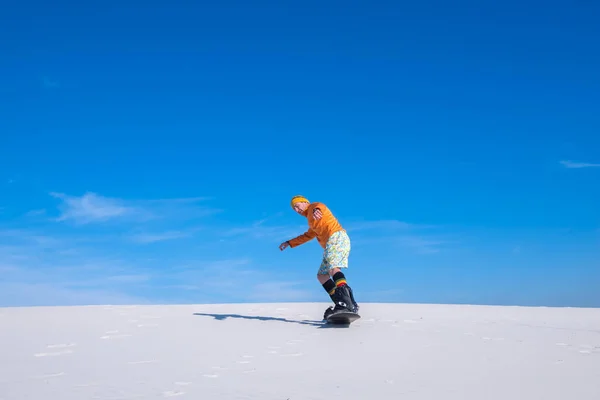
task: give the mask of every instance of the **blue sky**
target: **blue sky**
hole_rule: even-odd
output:
[[[265,301],[328,301],[315,276],[322,252],[316,241],[280,253],[278,243],[304,232],[307,223],[290,209],[289,200],[296,193],[327,204],[351,234],[353,249],[347,276],[359,302],[425,302],[600,307],[600,72],[598,5],[591,2],[491,2],[477,7],[467,2],[352,2],[224,1],[209,5],[152,1],[141,4],[127,1],[88,3],[60,1],[54,2],[25,1],[5,7],[0,19],[2,61],[0,68],[0,306],[129,303],[197,303]]]

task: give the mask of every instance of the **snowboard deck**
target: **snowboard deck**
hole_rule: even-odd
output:
[[[349,325],[361,317],[359,314],[351,312],[340,312],[327,316],[326,320],[329,324],[342,325]]]

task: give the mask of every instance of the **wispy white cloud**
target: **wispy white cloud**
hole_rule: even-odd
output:
[[[0,265],[0,273],[15,273],[17,270],[18,272],[18,267],[8,264],[4,264]]]
[[[58,210],[45,204],[5,226],[18,229],[0,229],[0,268],[6,291],[22,288],[35,302],[40,299],[32,294],[36,288],[47,293],[46,304],[52,304],[84,301],[106,303],[126,299],[143,302],[143,293],[154,299],[224,301],[286,301],[323,299],[315,282],[296,282],[288,275],[285,281],[281,281],[272,273],[278,268],[270,261],[261,265],[254,257],[261,257],[261,246],[272,246],[271,251],[276,251],[275,243],[303,234],[307,227],[305,218],[289,219],[281,213],[265,216],[245,226],[228,226],[222,221],[205,218],[221,211],[213,206],[207,197],[152,199],[129,199],[105,196],[92,192],[77,195],[54,192],[50,195],[58,204]],[[380,221],[350,221],[344,223],[353,241],[370,240],[374,243],[407,248],[420,254],[430,254],[439,251],[446,242],[425,231],[426,226],[391,219]],[[225,244],[218,241],[223,238],[228,239]],[[241,239],[231,246],[232,239]]]
[[[428,237],[415,234],[410,234],[397,234],[373,236],[356,236],[350,237],[353,243],[353,247],[367,245],[370,247],[381,246],[385,246],[388,250],[393,248],[398,249],[402,248],[407,249],[418,254],[425,255],[437,253],[441,252],[444,247],[454,242],[443,240],[436,236],[432,235]]]
[[[122,258],[120,252],[104,247],[92,250],[80,247],[68,248],[74,244],[57,238],[29,235],[27,231],[13,230],[9,232],[14,243],[10,245],[0,246],[0,270],[2,277],[0,284],[0,306],[21,305],[60,305],[85,304],[141,303],[146,300],[134,294],[139,290],[151,284],[152,270],[146,266],[144,258]]]
[[[2,249],[25,250],[24,253],[32,255],[30,250],[35,249],[44,250],[58,246],[60,244],[61,240],[54,236],[27,229],[0,229],[0,237],[2,240],[2,244],[0,244],[0,256]]]
[[[248,226],[237,227],[224,230],[221,235],[225,237],[237,237],[235,236],[250,237],[259,240],[283,241],[301,234],[305,232],[307,228],[307,225],[267,225],[268,217],[254,222]]]
[[[274,281],[270,280],[268,281],[256,283],[250,286],[246,299],[250,301],[265,302],[308,301],[313,300],[317,300],[316,293],[320,294],[322,293],[303,288],[307,283],[302,282]],[[322,296],[317,298],[322,301]]]
[[[171,231],[167,231],[158,233],[139,233],[130,235],[129,238],[132,242],[143,244],[147,244],[165,241],[186,238],[191,237],[195,231],[195,230],[182,231],[178,230]]]
[[[405,247],[415,251],[419,254],[430,254],[439,252],[443,245],[450,243],[437,237],[432,233],[423,233],[423,230],[437,228],[433,225],[408,223],[404,221],[392,219],[388,220],[355,220],[347,222],[342,221],[344,227],[348,232],[353,243],[375,243],[379,244],[388,243],[388,245]],[[245,238],[249,237],[262,241],[268,240],[273,241],[282,241],[296,236],[305,232],[307,228],[306,224],[293,226],[285,225],[267,225],[268,217],[257,221],[248,226],[229,229],[221,233],[225,237],[233,237],[240,236]]]
[[[72,305],[108,305],[145,304],[149,303],[146,299],[128,294],[122,290],[117,290],[113,288],[94,289],[84,288],[70,288],[57,283],[1,282],[0,283],[0,305],[5,306],[34,306],[57,305],[71,306]]]
[[[251,259],[242,257],[228,259],[191,262],[181,266],[170,268],[167,274],[156,277],[158,281],[170,288],[185,291],[189,293],[186,297],[201,296],[225,297],[230,301],[294,301],[299,300],[308,301],[322,297],[315,297],[315,293],[319,296],[323,295],[319,289],[309,290],[315,287],[314,281],[282,281],[274,277]]]
[[[208,216],[222,211],[222,210],[206,206],[202,206],[197,203],[208,199],[203,197],[165,199],[133,200],[105,197],[89,191],[81,196],[71,196],[61,193],[52,192],[52,196],[61,200],[59,207],[61,213],[56,221],[71,221],[78,225],[106,222],[111,220],[122,221],[148,221],[160,219],[190,219]]]
[[[21,304],[102,304],[124,302],[142,303],[146,294],[155,301],[192,301],[221,299],[228,302],[281,297],[286,299],[303,298],[301,288],[276,282],[271,273],[266,273],[261,265],[255,265],[249,257],[253,252],[242,246],[228,247],[219,241],[224,232],[230,236],[251,235],[261,242],[286,239],[290,235],[302,233],[305,226],[295,228],[278,224],[277,216],[268,217],[242,229],[229,229],[220,222],[203,219],[221,210],[210,206],[208,198],[200,197],[165,199],[125,199],[117,197],[107,197],[90,191],[81,195],[52,192],[50,198],[57,201],[58,208],[47,206],[21,216],[13,221],[5,221],[5,230],[0,225],[0,270],[2,274],[0,305]],[[174,251],[165,252],[162,246],[139,247],[138,245],[162,242]],[[178,240],[194,236],[199,240],[190,241]]]
[[[432,231],[437,226],[425,224],[418,224],[397,220],[372,220],[368,221],[352,221],[345,224],[353,242],[361,244],[377,244],[402,247],[410,249],[419,254],[431,254],[441,252],[441,247],[449,242],[440,238],[439,235]]]
[[[360,297],[363,302],[396,302],[402,300],[405,290],[401,288],[389,288],[391,289],[372,290],[360,291]]]
[[[171,220],[175,219],[180,220],[191,220],[197,218],[202,218],[223,212],[222,209],[201,204],[210,200],[210,197],[192,197],[188,198],[170,198],[160,199],[134,200],[130,201],[131,205],[143,210],[147,218],[155,220],[161,219],[164,220]]]
[[[211,284],[219,282],[237,284],[237,282],[232,282],[231,278],[233,273],[237,276],[241,274],[246,276],[254,273],[252,266],[252,260],[247,257],[239,257],[235,258],[210,259],[202,260],[194,260],[186,262],[181,262],[171,267],[168,273],[169,277],[174,279],[183,281],[189,284]]]
[[[249,258],[243,257],[239,258],[230,258],[206,260],[195,260],[170,267],[168,272],[157,275],[156,280],[164,288],[172,290],[185,291],[185,294],[181,294],[181,298],[195,298],[199,295],[203,298],[226,298],[230,301],[247,301],[253,288],[257,283],[262,283],[270,277],[258,269]]]
[[[407,235],[395,238],[395,242],[402,246],[408,247],[415,250],[418,254],[431,254],[440,252],[440,246],[448,243],[446,241],[430,239],[425,238],[420,236],[412,235]]]
[[[51,192],[51,196],[59,201],[58,214],[50,207],[27,213],[19,219],[3,221],[4,227],[0,226],[0,268],[4,293],[11,293],[18,288],[22,289],[19,303],[38,303],[42,299],[34,293],[36,289],[48,294],[43,304],[66,304],[83,301],[109,303],[116,299],[143,299],[132,294],[149,293],[148,288],[154,287],[178,267],[184,257],[193,258],[206,242],[194,243],[173,254],[159,252],[153,248],[147,249],[142,254],[137,244],[147,244],[190,237],[205,227],[194,220],[222,211],[201,203],[208,199],[201,197],[162,199],[131,199],[112,198],[89,192],[80,196]],[[202,283],[204,279],[221,276],[207,270],[207,275],[196,275],[196,283]],[[183,275],[171,282],[183,285],[188,283]],[[4,296],[0,296],[0,304],[11,304],[11,300]],[[209,264],[206,268],[217,268],[215,263]],[[221,281],[229,281],[224,274]]]
[[[152,275],[148,274],[128,274],[130,275],[124,274],[126,275],[115,275],[109,276],[108,275],[107,280],[113,282],[129,283],[140,282],[146,282],[150,280]]]
[[[44,209],[34,209],[36,210],[31,210],[24,215],[27,217],[33,217],[42,216],[46,214],[46,210]]]
[[[599,163],[577,162],[565,160],[559,162],[566,168],[576,168],[574,169],[581,168],[587,168],[600,167],[600,163]]]
[[[56,221],[73,221],[79,224],[86,224],[96,222],[101,222],[134,214],[138,214],[142,211],[132,207],[126,206],[122,200],[109,198],[97,195],[96,193],[85,193],[82,197],[70,196],[61,193],[51,192],[52,196],[63,201],[59,207],[61,214]]]

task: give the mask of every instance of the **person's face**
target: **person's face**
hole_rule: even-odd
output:
[[[308,207],[308,203],[304,202],[299,202],[295,204],[293,208],[298,214],[302,215],[302,214]]]

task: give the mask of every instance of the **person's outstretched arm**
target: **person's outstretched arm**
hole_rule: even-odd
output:
[[[280,249],[283,250],[288,246],[293,247],[291,248],[296,247],[309,241],[316,237],[316,233],[311,229],[309,228],[306,232],[301,235],[298,236],[285,242],[280,245]]]

